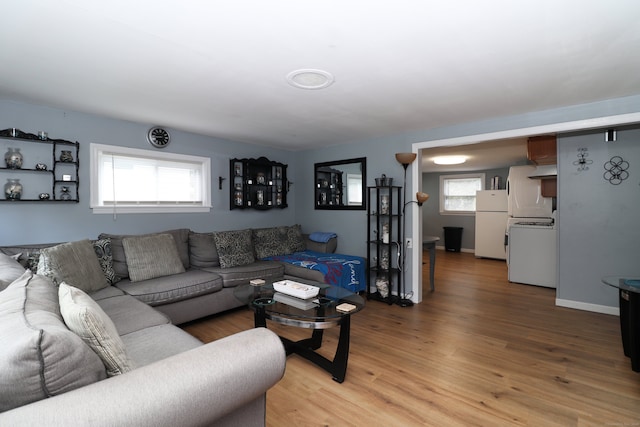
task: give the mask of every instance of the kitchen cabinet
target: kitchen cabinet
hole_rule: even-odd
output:
[[[557,141],[555,135],[542,135],[528,138],[527,145],[527,153],[528,159],[537,165],[552,165],[557,163]],[[557,197],[557,177],[546,177],[541,180],[541,195],[544,197]]]
[[[230,209],[250,209],[265,210],[275,208],[287,208],[287,165],[269,160],[263,156],[256,159],[230,159]]]
[[[557,150],[556,135],[545,135],[543,136],[537,136],[528,138],[527,145],[527,153],[528,159],[538,165],[548,165],[557,163]]]

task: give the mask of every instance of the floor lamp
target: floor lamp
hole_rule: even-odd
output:
[[[429,198],[429,194],[417,192],[416,195],[416,200],[405,202],[406,198],[406,179],[408,166],[416,159],[417,155],[416,153],[395,153],[396,160],[404,167],[403,195],[402,226],[401,256],[399,258],[401,261],[400,270],[401,268],[401,278],[398,290],[398,295],[397,304],[403,307],[412,306],[414,302],[405,297],[405,272],[406,250],[406,222],[405,209],[408,204],[415,203],[421,206]]]

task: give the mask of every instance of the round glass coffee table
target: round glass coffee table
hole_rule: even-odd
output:
[[[321,288],[317,297],[306,299],[297,298],[274,290],[272,283],[267,283],[257,286],[247,284],[236,287],[234,294],[239,300],[247,304],[254,312],[254,319],[255,327],[266,327],[267,320],[286,325],[313,330],[311,338],[295,341],[280,336],[288,355],[294,353],[314,363],[332,374],[333,379],[340,383],[344,382],[348,361],[350,333],[350,317],[364,308],[365,302],[362,297],[346,289],[321,283],[310,283],[304,283]],[[334,358],[330,360],[314,351],[322,346],[323,330],[336,326],[340,327],[339,339]],[[351,306],[349,311],[343,311],[339,308],[347,305]]]

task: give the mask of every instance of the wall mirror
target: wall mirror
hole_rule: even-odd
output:
[[[366,180],[366,157],[358,158],[319,163],[315,164],[314,172],[315,192],[315,209],[340,210],[366,210],[365,188]]]

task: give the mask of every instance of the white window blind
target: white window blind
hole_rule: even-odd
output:
[[[476,191],[483,190],[484,174],[468,174],[464,175],[440,175],[440,213],[449,214],[465,214],[474,213],[476,209]]]
[[[91,144],[91,206],[94,213],[173,212],[197,212],[208,211],[210,207],[210,158],[164,153],[120,147]]]

